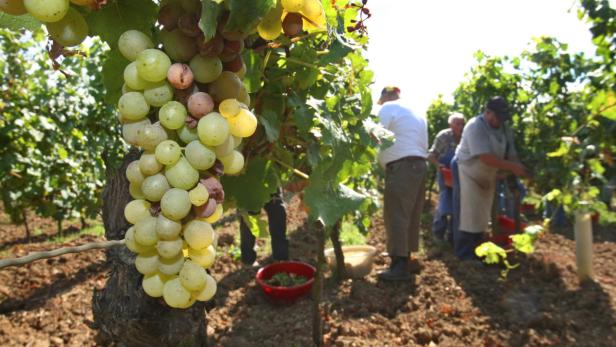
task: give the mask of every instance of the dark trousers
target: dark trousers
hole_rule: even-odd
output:
[[[278,260],[285,260],[289,259],[288,242],[286,235],[286,211],[281,192],[280,191],[272,195],[272,198],[264,207],[268,217],[269,231],[271,239],[272,255],[273,259]],[[242,218],[240,216],[240,238],[241,258],[243,263],[250,264],[255,262],[257,255],[254,249],[256,238]],[[249,212],[252,214],[258,214],[258,212]]]

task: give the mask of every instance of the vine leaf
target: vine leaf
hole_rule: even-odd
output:
[[[91,13],[85,18],[90,28],[90,35],[98,35],[112,47],[117,47],[117,42],[121,34],[128,30],[132,29],[141,31],[146,34],[150,33],[152,24],[157,19],[157,6],[152,0],[117,0],[111,1],[100,10]]]
[[[215,36],[218,24],[218,17],[222,9],[221,4],[223,0],[202,0],[202,15],[199,22],[199,26],[205,36],[204,40],[207,42]]]
[[[272,162],[260,157],[255,157],[250,159],[246,171],[242,174],[238,176],[223,176],[221,182],[225,188],[225,192],[227,199],[235,201],[238,208],[247,211],[260,211],[263,206],[270,200],[271,196],[276,190],[278,186],[278,180],[274,170],[275,170]]]
[[[230,13],[228,21],[225,27],[225,31],[237,31],[247,33],[256,26],[261,19],[276,5],[276,0],[253,0],[249,1],[243,0],[229,0],[228,2]]]

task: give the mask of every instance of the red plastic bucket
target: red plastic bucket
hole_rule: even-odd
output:
[[[259,269],[256,275],[256,280],[263,290],[266,295],[275,301],[284,302],[291,302],[306,294],[310,291],[314,281],[314,277],[316,270],[314,267],[306,263],[294,261],[287,261],[285,262],[280,262],[268,265]],[[265,282],[270,279],[275,275],[282,272],[290,273],[308,278],[308,281],[298,286],[292,287],[287,287],[273,286]]]
[[[445,167],[441,167],[440,170],[443,177],[445,186],[449,187],[453,187],[453,175],[451,169]]]

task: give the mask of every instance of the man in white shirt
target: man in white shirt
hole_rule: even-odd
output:
[[[410,279],[409,266],[410,253],[418,251],[419,239],[420,221],[425,195],[425,184],[427,167],[426,162],[428,147],[428,135],[426,118],[416,115],[400,101],[400,90],[396,87],[385,87],[382,92],[378,103],[383,106],[379,113],[380,122],[387,129],[394,133],[395,143],[390,147],[382,151],[379,155],[379,161],[386,171],[384,202],[384,215],[387,237],[387,250],[392,260],[389,269],[379,273],[379,278],[384,280],[401,281]]]

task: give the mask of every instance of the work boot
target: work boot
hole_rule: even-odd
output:
[[[411,279],[411,276],[409,272],[409,261],[408,257],[392,257],[390,268],[388,270],[382,271],[378,274],[379,279],[387,281],[407,281]]]

